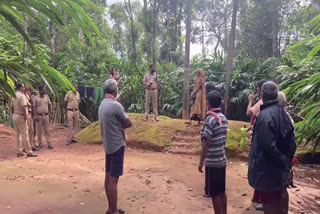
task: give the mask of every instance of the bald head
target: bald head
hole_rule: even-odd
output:
[[[277,85],[277,84],[272,81],[267,81],[262,85],[262,89],[261,91],[262,95],[263,103],[266,103],[270,101],[275,100],[278,98],[278,93],[279,89]]]

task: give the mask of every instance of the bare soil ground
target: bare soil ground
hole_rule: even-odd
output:
[[[103,187],[104,175],[104,151],[102,145],[92,145],[74,144],[68,147],[65,146],[67,128],[52,126],[50,130],[55,150],[48,150],[45,146],[39,153],[39,158],[17,158],[14,140],[14,132],[0,124],[0,214],[31,214],[50,213],[104,214],[107,208],[107,202]],[[164,213],[172,214],[201,213],[205,214],[213,213],[210,199],[203,197],[204,175],[197,171],[198,156],[190,155],[143,151],[127,148],[125,156],[125,171],[119,182],[119,207],[123,209],[130,214],[156,214]],[[296,168],[295,181],[298,188],[289,191],[290,195],[290,213],[320,213],[320,167],[315,165],[303,165]],[[228,159],[227,179],[228,213],[262,213],[255,210],[251,202],[253,191],[248,184],[246,176],[247,172],[247,166],[246,162]]]

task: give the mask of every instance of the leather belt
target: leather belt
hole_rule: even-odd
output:
[[[43,114],[38,114],[36,115],[43,116],[47,116],[49,114],[47,113]]]
[[[69,111],[74,111],[72,112],[77,111],[78,111],[78,109],[66,109]]]

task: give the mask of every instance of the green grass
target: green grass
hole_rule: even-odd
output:
[[[186,120],[177,119],[173,119],[168,117],[163,116],[159,116],[160,122],[153,122],[152,120],[144,121],[144,114],[128,114],[133,123],[133,127],[126,130],[128,136],[128,140],[127,145],[144,149],[150,149],[154,150],[159,151],[168,146],[172,143],[175,136],[177,132],[181,132],[188,131],[185,124]],[[239,145],[241,139],[240,128],[242,128],[244,124],[248,125],[249,124],[244,122],[238,121],[229,121],[229,128],[226,147],[230,150],[236,150],[240,149]],[[88,127],[77,134],[77,138],[80,143],[102,143],[100,127],[99,122],[95,122]],[[200,131],[201,127],[197,128],[194,128]]]
[[[159,116],[160,122],[153,122],[152,120],[144,121],[144,115],[140,114],[129,114],[134,126],[126,130],[128,136],[128,140],[127,144],[132,146],[136,146],[142,148],[150,148],[156,150],[160,150],[167,146],[171,144],[175,135],[179,131],[184,131],[186,128],[185,123],[184,125],[185,120],[173,119],[163,116]],[[102,143],[100,127],[98,122],[96,122],[91,125],[77,134],[77,138],[80,143]]]

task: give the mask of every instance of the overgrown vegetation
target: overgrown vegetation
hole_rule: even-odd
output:
[[[120,71],[120,100],[128,112],[140,113],[144,111],[144,89],[142,81],[150,63],[156,63],[161,83],[159,102],[159,111],[162,115],[179,118],[182,113],[184,70],[183,66],[185,37],[186,1],[180,0],[118,0],[111,4],[104,0],[56,0],[10,1],[0,0],[0,101],[2,108],[8,111],[8,98],[14,94],[13,84],[17,81],[23,81],[35,88],[44,81],[49,87],[52,99],[55,103],[55,122],[63,122],[65,117],[61,102],[66,91],[75,83],[82,86],[100,87],[109,76],[108,69],[113,66]],[[296,131],[299,142],[304,142],[315,149],[320,141],[319,67],[320,33],[320,2],[315,0],[269,0],[265,1],[241,0],[237,17],[237,27],[230,94],[229,119],[238,120],[248,120],[245,114],[248,94],[256,91],[256,83],[262,79],[275,80],[288,95],[297,117]],[[228,44],[233,4],[233,0],[192,0],[191,68],[190,85],[194,82],[196,68],[202,67],[206,74],[206,80],[221,84],[223,93],[225,89],[226,58],[229,50]],[[81,105],[81,111],[92,121],[97,120],[97,111],[99,104],[87,99]]]

